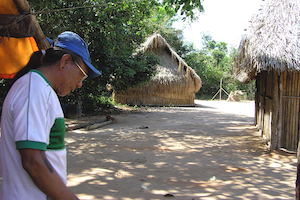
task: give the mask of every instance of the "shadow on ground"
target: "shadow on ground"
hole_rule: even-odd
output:
[[[117,123],[92,131],[79,130],[67,133],[69,176],[69,185],[73,191],[79,195],[82,199],[131,200],[190,199],[233,199],[237,200],[274,199],[294,199],[294,184],[296,172],[296,156],[277,152],[273,153],[268,153],[253,124],[253,117],[242,116],[224,113],[217,109],[207,106],[201,106],[192,108],[151,108],[139,113],[116,115]]]

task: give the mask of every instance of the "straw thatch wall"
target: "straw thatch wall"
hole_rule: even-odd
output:
[[[266,0],[259,12],[252,19],[246,35],[241,42],[239,49],[239,53],[235,63],[234,71],[237,79],[243,82],[247,82],[255,78],[256,74],[260,72],[260,71],[273,69],[277,71],[294,70],[300,70],[300,42],[299,38],[300,30],[300,17],[299,13],[300,7],[300,1],[290,0]]]
[[[242,82],[247,82],[254,79],[256,80],[255,111],[255,122],[260,131],[262,136],[268,144],[271,149],[285,149],[291,151],[296,151],[298,146],[300,125],[299,115],[300,113],[300,45],[299,41],[300,33],[300,17],[299,13],[300,7],[300,1],[288,0],[266,0],[258,14],[253,17],[246,36],[242,40],[239,49],[238,55],[235,60],[234,71],[236,78]]]
[[[159,59],[159,64],[156,68],[157,73],[155,75],[149,82],[132,87],[124,91],[116,91],[113,93],[113,97],[116,102],[133,105],[153,105],[157,106],[174,105],[186,106],[190,105],[194,105],[195,94],[201,87],[201,79],[192,68],[187,65],[184,61],[170,46],[162,36],[158,34],[154,34],[146,40],[139,51],[155,53]]]

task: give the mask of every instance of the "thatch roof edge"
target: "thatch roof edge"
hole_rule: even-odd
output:
[[[192,69],[191,67],[187,65],[183,59],[176,53],[168,43],[160,34],[156,33],[154,33],[154,34],[148,37],[146,41],[142,44],[140,49],[139,50],[143,52],[152,51],[155,49],[163,48],[167,48],[173,59],[177,60],[179,67],[180,72],[184,66],[185,66]]]
[[[178,71],[181,72],[185,71],[185,76],[191,75],[194,81],[194,85],[196,93],[202,87],[202,83],[201,79],[194,70],[194,69],[187,65],[187,64],[172,48],[168,43],[160,34],[156,33],[154,33],[146,39],[147,40],[143,43],[138,51],[141,52],[155,52],[157,48],[158,49],[165,49],[170,55],[178,64]],[[172,84],[170,83],[165,83],[168,84]]]
[[[234,70],[234,74],[238,80],[243,80],[243,83],[255,78],[256,74],[262,71],[267,71],[271,70],[280,71],[300,71],[300,42],[299,38],[300,34],[300,24],[299,26],[300,17],[299,13],[300,7],[300,2],[291,0],[267,0],[258,14],[253,17],[250,24],[247,35],[241,40],[237,57],[235,59]]]

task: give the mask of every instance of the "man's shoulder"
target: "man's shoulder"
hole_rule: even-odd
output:
[[[51,94],[55,93],[51,87],[48,82],[45,81],[43,77],[41,77],[38,73],[34,72],[28,72],[28,73],[19,78],[14,84],[9,91],[10,95],[8,95],[12,98],[11,100],[18,98],[25,99],[28,97],[36,99],[37,98],[44,98],[48,99]]]
[[[34,71],[31,71],[29,72],[18,79],[15,83],[13,87],[18,88],[23,88],[21,87],[29,88],[33,88],[36,92],[40,90],[45,92],[52,89],[51,88],[51,87],[48,81],[47,81],[38,73]]]

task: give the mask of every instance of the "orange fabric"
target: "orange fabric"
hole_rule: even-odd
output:
[[[0,13],[3,14],[19,14],[17,9],[13,1],[14,0],[0,0]]]
[[[31,55],[34,51],[38,51],[37,45],[33,37],[21,38],[16,38],[0,37],[0,78],[13,78],[14,74],[24,67],[28,62]],[[0,0],[0,14],[19,14],[12,0]]]

